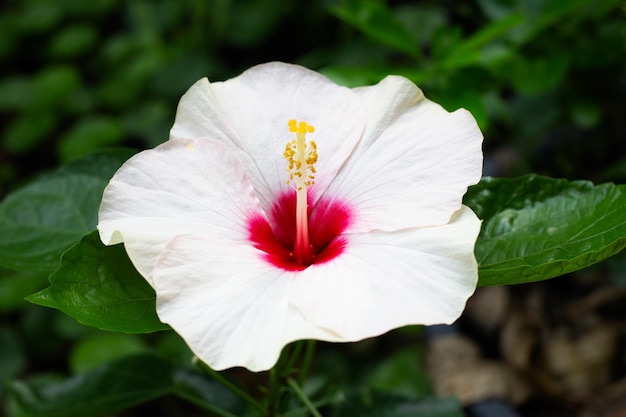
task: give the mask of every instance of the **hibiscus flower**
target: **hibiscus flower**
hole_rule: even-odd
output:
[[[169,142],[130,158],[113,177],[104,192],[98,227],[102,241],[108,245],[122,243],[134,265],[156,291],[158,317],[178,332],[200,359],[216,370],[240,366],[256,371],[272,368],[285,344],[306,338],[343,343],[373,337],[405,325],[450,323],[457,319],[477,284],[477,264],[472,251],[481,225],[477,216],[461,203],[468,186],[480,181],[482,168],[481,133],[470,113],[463,109],[450,113],[427,99],[415,85],[403,77],[389,76],[376,85],[351,89],[338,86],[320,74],[296,65],[269,63],[254,67],[235,78],[222,82],[197,81],[181,99]]]

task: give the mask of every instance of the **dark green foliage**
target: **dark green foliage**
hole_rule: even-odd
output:
[[[94,229],[97,223],[97,213],[104,188],[113,174],[134,152],[127,150],[119,149],[113,151],[99,152],[41,177],[15,192],[0,202],[0,265],[10,269],[45,271],[50,272],[58,266],[60,255],[81,237]]]
[[[31,417],[92,417],[104,415],[161,396],[174,388],[170,369],[166,362],[152,355],[142,355],[140,356],[131,356],[106,364],[94,369],[63,380],[35,380],[13,382],[10,388],[18,403]]]

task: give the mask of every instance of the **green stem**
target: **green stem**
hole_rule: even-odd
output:
[[[300,342],[296,342],[294,347],[285,366],[281,369],[279,369],[283,378],[289,377],[293,368],[296,364],[300,356],[303,347],[303,343],[299,341]]]
[[[272,415],[277,411],[280,398],[284,389],[282,383],[288,377],[299,355],[301,347],[297,345],[292,344],[286,347],[285,347],[274,367],[269,372],[268,394],[264,402],[265,408],[269,415]]]
[[[218,382],[224,386],[242,399],[250,405],[257,411],[262,415],[265,415],[265,408],[257,401],[234,384],[219,373],[211,368],[206,364],[199,360],[197,362],[203,369],[206,372],[211,376]]]
[[[264,403],[266,409],[270,415],[278,410],[280,399],[285,390],[285,382],[291,381],[296,382],[294,378],[297,372],[299,383],[302,384],[306,377],[311,363],[315,345],[315,341],[299,341],[285,348],[274,368],[270,370],[268,394]]]
[[[306,416],[310,415],[310,411],[308,407],[302,405],[302,407],[285,412],[281,414],[281,417],[293,417]],[[332,399],[328,400],[319,400],[312,403],[316,408],[334,403]]]
[[[287,382],[294,391],[302,401],[309,411],[314,417],[322,417],[319,412],[299,386],[296,381],[291,378],[287,378]]]
[[[267,396],[266,396],[264,404],[266,413],[270,414],[274,412],[277,405],[279,394],[278,376],[277,373],[276,366],[269,371],[269,387]]]
[[[308,373],[312,360],[315,350],[316,344],[316,340],[309,340],[305,342],[306,346],[304,357],[301,366],[299,376],[299,382],[301,386],[304,382]]]

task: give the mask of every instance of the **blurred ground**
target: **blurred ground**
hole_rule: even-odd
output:
[[[626,288],[616,286],[600,267],[543,283],[510,287],[480,287],[470,301],[460,327],[464,331],[435,338],[429,345],[427,365],[438,395],[455,395],[468,404],[496,398],[508,400],[525,416],[622,416],[626,407],[626,358],[624,351],[626,328],[623,318],[625,314]]]

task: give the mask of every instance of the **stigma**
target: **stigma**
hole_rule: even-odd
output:
[[[288,164],[287,169],[289,176],[286,183],[293,186],[296,191],[296,203],[295,218],[296,234],[293,249],[293,258],[297,263],[310,264],[314,255],[313,249],[310,243],[308,219],[307,194],[307,188],[314,184],[315,172],[315,164],[318,158],[316,143],[311,140],[307,141],[306,135],[315,131],[314,127],[306,122],[293,119],[288,122],[289,132],[295,133],[296,138],[287,142],[283,155]]]

